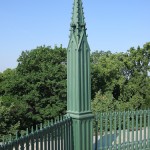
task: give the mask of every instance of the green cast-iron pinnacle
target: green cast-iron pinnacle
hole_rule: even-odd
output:
[[[72,15],[73,13],[71,23],[71,34],[73,33],[76,37],[77,42],[79,42],[80,36],[81,38],[81,34],[83,31],[84,33],[86,29],[85,28],[85,24],[86,26],[85,21],[84,14],[82,5],[82,1],[80,0],[74,0],[73,10]]]
[[[91,98],[91,92],[90,71],[90,49],[88,44],[87,39],[84,16],[82,4],[82,0],[74,0],[73,10],[71,22],[70,37],[70,38],[67,51],[67,108],[69,113],[76,114],[91,112],[90,100]]]

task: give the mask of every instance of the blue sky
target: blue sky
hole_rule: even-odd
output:
[[[51,46],[53,47],[56,43],[58,46],[61,44],[65,47],[67,47],[69,38],[69,32],[73,0],[21,0],[1,0],[0,7],[0,72],[4,71],[7,68],[15,68],[17,65],[17,59],[20,55],[23,50],[30,50],[42,45]],[[143,46],[145,43],[150,41],[150,0],[83,0],[84,10],[85,14],[85,18],[87,25],[88,40],[92,51],[97,50],[109,50],[113,52],[125,52],[131,47]]]

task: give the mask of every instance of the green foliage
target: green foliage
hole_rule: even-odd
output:
[[[66,99],[67,101],[66,92],[66,78],[67,80],[66,71],[66,49],[60,47],[56,47],[53,49],[50,47],[41,46],[29,51],[22,52],[21,56],[18,59],[18,67],[14,70],[6,70],[4,73],[0,74],[0,95],[2,99],[5,104],[9,104],[14,103],[13,107],[14,113],[11,114],[15,123],[19,121],[21,125],[19,130],[22,130],[28,127],[39,123],[65,113],[66,109]],[[9,123],[12,124],[12,122]]]
[[[92,110],[95,114],[99,112],[103,112],[114,111],[115,109],[115,105],[116,105],[113,100],[113,95],[110,93],[102,94],[99,90],[96,94],[96,95],[91,104],[92,108]]]
[[[15,135],[17,128],[18,130],[20,126],[20,122],[18,121],[15,122],[12,114],[14,110],[13,111],[14,107],[14,104],[12,103],[9,105],[3,102],[3,100],[1,96],[0,98],[0,130],[1,128],[0,137],[0,141],[2,141],[4,135],[6,135],[10,134]]]
[[[138,47],[137,49],[133,48],[132,48],[126,53],[117,53],[113,54],[109,52],[96,52],[92,54],[92,95],[93,103],[99,103],[99,110],[95,104],[95,106],[96,110],[107,111],[111,108],[115,108],[115,110],[123,110],[149,108],[150,106],[150,101],[149,103],[150,97],[150,75],[149,77],[150,69],[150,43],[146,43],[143,47],[143,48]],[[110,93],[114,96],[113,97],[112,99],[109,99],[106,93]],[[104,96],[106,101],[104,107],[102,101],[102,96]],[[113,103],[112,105],[112,100],[113,98]],[[101,91],[100,93],[98,92]]]

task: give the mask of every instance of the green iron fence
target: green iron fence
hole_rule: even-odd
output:
[[[117,112],[99,113],[95,116],[94,129],[93,150],[150,150],[150,110],[142,110],[138,111]],[[27,128],[26,134],[19,137],[17,134],[15,139],[9,138],[8,140],[4,140],[2,145],[0,146],[0,150],[73,150],[73,129],[72,118],[65,116],[54,121],[50,121],[46,126],[41,124],[39,128],[37,125],[35,131],[32,127],[30,134]]]
[[[32,133],[28,133],[28,129],[27,128],[26,135],[23,136],[23,135],[18,138],[18,136],[17,134],[15,139],[11,139],[11,135],[9,139],[3,141],[2,145],[0,146],[0,150],[61,150],[71,150],[72,148],[72,122],[70,117],[65,117],[67,116],[56,119],[51,121],[46,125],[42,126],[42,124],[41,124],[39,129],[37,125],[35,131],[34,131],[32,127],[31,132]]]
[[[150,110],[139,110],[141,111],[136,111],[118,112],[100,113],[96,115],[96,118],[94,126],[95,126],[95,140],[94,138],[95,146],[94,150],[150,150]]]

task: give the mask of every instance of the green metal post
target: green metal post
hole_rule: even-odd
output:
[[[73,123],[73,150],[91,150],[92,148],[92,141],[93,137],[92,132],[92,125],[93,115],[91,111],[91,93],[90,62],[90,49],[87,41],[86,26],[84,19],[84,15],[82,5],[82,0],[74,0],[73,11],[72,22],[71,20],[70,38],[69,43],[67,51],[67,112],[70,117],[72,117]],[[85,138],[87,135],[88,132],[89,134],[89,138]]]

